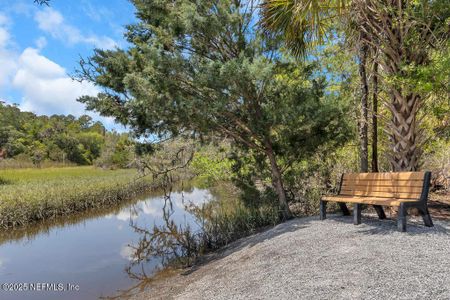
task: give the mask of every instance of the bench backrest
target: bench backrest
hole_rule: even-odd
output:
[[[367,197],[393,198],[402,199],[422,200],[427,201],[431,172],[393,172],[391,173],[353,173],[343,174],[341,182],[340,195],[350,196]]]

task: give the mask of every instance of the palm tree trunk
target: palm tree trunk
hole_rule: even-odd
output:
[[[392,113],[392,119],[389,124],[390,132],[390,138],[392,145],[393,152],[390,161],[393,171],[416,171],[418,168],[419,159],[421,154],[421,150],[419,146],[420,133],[418,127],[417,114],[420,104],[420,98],[417,94],[411,93],[407,94],[406,97],[400,91],[393,88],[390,93],[392,101],[390,104],[390,109]]]
[[[372,114],[372,149],[371,172],[379,172],[378,165],[378,75],[377,77],[378,71],[378,63],[375,61],[373,69],[373,91]]]
[[[367,60],[368,52],[367,46],[363,45],[359,49],[359,68],[361,95],[361,102],[360,115],[359,126],[360,148],[360,172],[368,172],[368,101],[369,91],[367,78],[366,65]]]

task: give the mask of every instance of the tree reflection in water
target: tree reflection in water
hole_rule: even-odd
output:
[[[138,225],[136,219],[130,218],[130,225],[139,236],[138,243],[127,245],[132,251],[129,264],[125,270],[128,275],[131,279],[139,280],[139,283],[127,290],[120,291],[118,295],[111,297],[107,297],[107,299],[121,299],[129,297],[145,289],[153,280],[155,275],[168,268],[173,267],[187,267],[192,265],[200,252],[203,227],[200,225],[204,223],[195,213],[193,215],[200,228],[195,232],[187,222],[183,225],[177,224],[173,217],[175,210],[171,197],[173,189],[172,179],[168,178],[162,188],[164,192],[163,200],[164,204],[162,208],[162,225],[155,224],[150,228]],[[182,191],[182,203],[185,207],[186,212],[190,213],[191,208],[199,209],[191,201],[186,202]],[[131,215],[138,214],[139,207],[135,207],[130,211]]]
[[[140,280],[139,284],[121,294],[118,298],[126,297],[142,290],[154,281],[155,275],[159,278],[168,273],[165,271],[193,265],[199,257],[208,251],[214,250],[224,246],[235,240],[255,232],[265,226],[273,226],[279,222],[279,213],[276,201],[266,201],[257,206],[247,206],[240,199],[235,189],[229,185],[223,184],[214,186],[209,188],[213,198],[206,202],[186,201],[182,193],[181,206],[175,197],[171,198],[173,186],[170,180],[166,180],[167,184],[163,185],[164,196],[163,201],[161,223],[148,227],[139,226],[131,217],[130,225],[139,235],[139,241],[130,247],[133,251],[129,265],[126,270],[130,278]],[[179,213],[182,206],[192,221],[180,223]]]
[[[127,270],[132,278],[141,279],[149,278],[142,267],[140,273],[132,272],[134,266],[153,260],[158,260],[160,265],[164,267],[172,265],[183,266],[187,266],[191,265],[193,260],[198,252],[198,239],[201,235],[200,232],[193,232],[189,224],[182,226],[177,224],[172,217],[174,210],[173,204],[170,196],[172,191],[172,185],[164,187],[164,203],[162,215],[164,224],[159,226],[155,225],[150,229],[140,227],[132,220],[131,225],[140,236],[139,242],[135,245],[129,245],[134,250],[132,263]]]

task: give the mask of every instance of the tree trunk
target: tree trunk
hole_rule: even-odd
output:
[[[367,79],[366,64],[368,52],[367,46],[361,45],[359,51],[359,68],[361,95],[361,106],[359,126],[360,146],[360,172],[368,172],[368,101],[369,91]]]
[[[278,197],[281,215],[283,220],[286,220],[292,218],[292,215],[288,205],[287,200],[286,193],[283,184],[282,177],[272,146],[270,142],[266,142],[266,155],[268,156],[270,163],[272,178],[272,183]]]
[[[371,166],[372,172],[379,172],[378,165],[378,121],[377,117],[378,113],[378,75],[377,77],[378,71],[378,63],[375,61],[373,69],[373,91],[372,114],[372,155]]]
[[[392,153],[390,161],[393,171],[416,171],[418,168],[418,164],[421,153],[419,146],[420,134],[416,118],[420,103],[420,97],[416,94],[411,93],[404,97],[401,91],[392,89],[391,94],[392,103],[390,103],[390,109],[392,113],[392,119],[389,124],[390,138],[392,145]]]
[[[416,73],[415,69],[404,68],[404,66],[420,67],[428,63],[429,55],[428,48],[434,44],[433,30],[426,26],[420,18],[416,19],[406,8],[409,2],[404,0],[386,1],[359,1],[352,1],[353,10],[359,29],[363,34],[360,39],[371,44],[378,53],[380,66],[383,70],[383,78],[379,77],[383,84],[384,89],[388,91],[390,97],[390,101],[385,102],[392,115],[391,120],[387,125],[391,144],[390,161],[393,171],[413,171],[418,169],[418,163],[422,152],[420,148],[424,132],[419,128],[420,122],[416,117],[422,101],[420,96],[409,90],[408,83],[403,81]]]

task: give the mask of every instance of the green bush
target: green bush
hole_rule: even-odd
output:
[[[190,165],[190,169],[200,180],[204,180],[209,183],[220,181],[225,181],[230,180],[231,176],[231,170],[232,162],[230,159],[206,154],[207,153],[197,152],[194,156]]]

